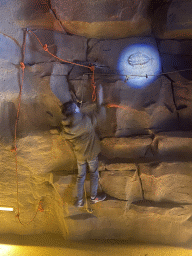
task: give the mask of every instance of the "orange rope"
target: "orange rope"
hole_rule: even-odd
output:
[[[17,193],[17,211],[16,218],[18,218],[19,222],[23,225],[27,225],[34,220],[36,216],[38,211],[42,211],[41,212],[43,211],[42,205],[40,200],[38,208],[33,218],[29,222],[24,224],[24,223],[21,222],[20,217],[19,199],[19,194],[18,177],[18,167],[17,150],[17,133],[18,123],[21,106],[21,99],[23,86],[24,80],[25,66],[24,62],[25,56],[26,40],[26,36],[27,32],[25,32],[23,46],[23,60],[24,61],[20,62],[20,67],[22,71],[22,75],[20,89],[18,101],[17,117],[16,118],[15,126],[14,143],[14,148],[10,151],[15,152],[16,173]]]
[[[95,72],[94,74],[95,67],[93,66],[88,66],[76,63],[62,59],[53,54],[49,51],[48,46],[47,44],[43,45],[39,38],[37,36],[33,31],[29,30],[27,31],[31,32],[34,35],[37,40],[44,50],[45,51],[50,55],[59,60],[60,61],[70,64],[73,64],[74,65],[83,67],[88,68],[92,71],[91,86],[93,87],[92,100],[95,101],[96,99],[96,94],[95,77]]]
[[[90,69],[92,71],[91,86],[93,87],[92,100],[94,103],[96,100],[96,92],[95,79],[94,80],[95,76],[94,74],[95,68],[94,66],[91,66]]]
[[[19,116],[21,105],[21,98],[23,85],[24,79],[24,75],[25,67],[24,62],[20,62],[20,67],[22,70],[22,76],[20,88],[18,103],[17,115],[15,124],[15,128],[14,145],[14,149],[12,151],[16,152],[15,153],[16,172],[16,176],[17,190],[17,210],[18,212],[16,216],[19,218],[20,213],[19,204],[19,199],[18,182],[18,168],[17,151],[17,131]],[[26,34],[25,32],[23,47],[23,61],[24,59],[25,52],[26,40]]]
[[[126,110],[128,108],[126,107],[121,106],[114,104],[108,104],[107,107],[110,108],[120,108]]]
[[[24,82],[25,69],[24,58],[25,60],[25,55],[26,41],[27,31],[29,31],[35,36],[37,40],[44,50],[44,51],[48,52],[48,54],[54,57],[60,61],[71,64],[83,67],[88,68],[92,71],[91,84],[91,85],[93,88],[92,100],[95,101],[96,99],[96,94],[95,77],[94,70],[95,72],[95,67],[93,66],[88,66],[79,64],[64,60],[51,53],[48,48],[47,44],[43,45],[35,33],[30,30],[26,30],[24,37],[23,48],[22,54],[23,58],[22,62],[20,62],[20,67],[22,71],[22,75],[20,89],[18,101],[17,117],[16,118],[15,127],[14,144],[14,148],[10,151],[15,152],[16,173],[17,193],[17,212],[16,217],[22,225],[27,225],[31,223],[35,218],[38,212],[38,211],[42,212],[44,211],[41,200],[39,202],[38,208],[33,218],[27,223],[22,223],[22,221],[20,219],[19,197],[18,175],[18,168],[17,149],[17,133],[18,123],[21,106],[21,99],[23,86]]]

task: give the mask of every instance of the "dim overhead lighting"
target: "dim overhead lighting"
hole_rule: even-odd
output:
[[[10,207],[0,207],[0,211],[14,211],[14,208]]]
[[[126,77],[125,81],[128,85],[132,87],[139,88],[145,86],[154,81],[161,71],[161,65],[159,53],[157,49],[152,45],[142,44],[134,44],[130,46],[129,46],[122,51],[118,62],[118,69],[121,75],[126,75]]]

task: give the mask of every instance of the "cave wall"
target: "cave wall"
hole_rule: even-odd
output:
[[[122,239],[171,244],[186,244],[192,239],[191,214],[192,190],[190,185],[192,177],[191,171],[192,131],[191,104],[192,100],[191,91],[191,18],[185,10],[192,10],[190,1],[145,1],[82,1],[55,1],[39,0],[20,2],[22,1],[0,1],[0,14],[1,18],[0,31],[0,112],[1,184],[4,189],[1,199],[1,205],[12,204],[17,209],[16,193],[11,193],[14,189],[15,157],[14,150],[15,144],[15,124],[18,119],[17,134],[17,154],[20,194],[20,208],[26,212],[26,220],[32,216],[38,201],[43,199],[45,211],[39,215],[29,227],[22,229],[17,219],[11,225],[13,216],[5,217],[3,233],[28,234],[46,232],[62,232],[66,237],[67,233],[66,222],[69,229],[69,235],[71,239],[103,238]],[[58,127],[62,117],[60,109],[61,104],[72,98],[71,90],[82,103],[82,111],[91,115],[96,110],[98,101],[103,94],[102,106],[97,114],[97,132],[101,140],[102,151],[100,157],[100,180],[102,188],[107,194],[107,200],[94,208],[93,215],[83,213],[73,207],[73,199],[75,195],[75,183],[77,172],[76,161],[72,150],[60,134]],[[124,48],[135,43],[153,45],[160,55],[162,68],[162,75],[145,87],[132,88],[125,79],[109,73],[116,71],[119,57]],[[95,79],[97,90],[97,102],[92,101],[91,73],[89,68],[72,65],[56,59],[53,55],[65,60],[86,65],[90,63],[95,64]],[[24,62],[25,66],[23,83],[20,62]],[[17,118],[20,91],[22,92],[20,110]],[[42,48],[47,43],[50,54]],[[89,196],[89,183],[87,179],[86,189]],[[47,221],[54,219],[47,229]],[[62,217],[66,220],[64,224]]]

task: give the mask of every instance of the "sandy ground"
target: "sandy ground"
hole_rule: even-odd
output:
[[[70,241],[64,240],[62,236],[58,234],[48,234],[34,235],[18,235],[8,234],[0,235],[0,256],[35,256],[43,256],[41,255],[50,256],[70,255],[77,256],[91,255],[95,256],[98,255],[103,256],[118,255],[141,256],[192,256],[192,246],[187,248],[164,246],[153,244],[146,244],[128,243],[127,241],[107,240],[92,240],[79,242],[75,241]]]
[[[65,246],[61,247],[37,246],[30,246],[10,245],[0,244],[0,252],[1,256],[32,256],[34,255],[39,256],[43,255],[50,256],[57,255],[55,256],[66,255],[71,255],[76,256],[81,255],[93,255],[97,255],[104,256],[113,255],[146,256],[184,256],[184,255],[188,256],[192,255],[192,250],[187,249],[170,247],[153,245],[141,245],[139,244],[133,245],[113,244],[110,242],[101,243],[100,244],[96,243],[84,244],[71,243]]]

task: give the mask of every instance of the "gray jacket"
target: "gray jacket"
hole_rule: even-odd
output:
[[[62,122],[63,128],[62,134],[64,137],[72,146],[77,159],[77,161],[87,161],[92,160],[96,157],[97,157],[100,152],[100,142],[95,132],[95,129],[89,116],[81,113],[75,113],[74,115],[67,118],[64,118]]]

